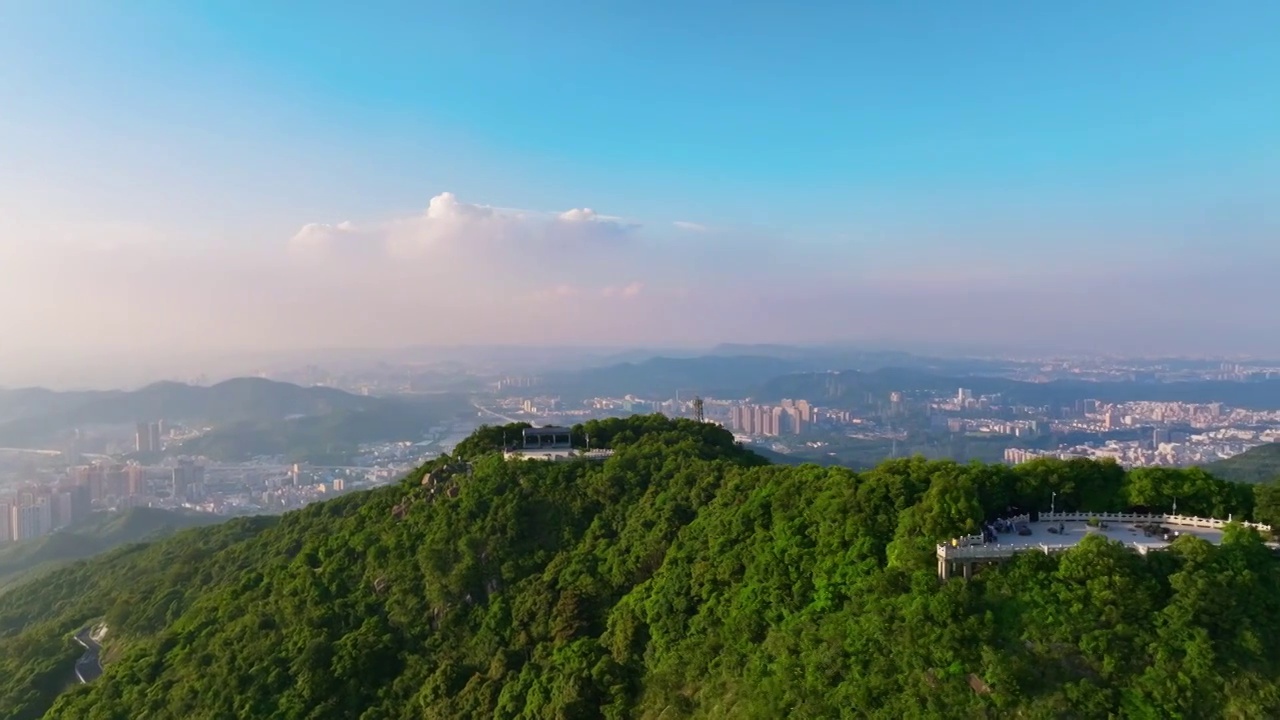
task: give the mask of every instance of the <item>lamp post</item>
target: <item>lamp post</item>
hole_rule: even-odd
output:
[[[1056,491],[1051,492],[1051,515],[1055,514],[1056,496]]]

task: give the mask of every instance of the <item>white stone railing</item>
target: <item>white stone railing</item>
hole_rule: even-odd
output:
[[[1040,543],[1032,545],[1004,545],[994,544],[970,546],[953,546],[941,544],[937,548],[937,555],[940,559],[949,560],[979,560],[989,558],[1007,558],[1018,552],[1040,551],[1046,554],[1068,550],[1076,545],[1070,544],[1053,544]]]
[[[1057,513],[1042,513],[1039,521],[1052,522],[1087,522],[1091,519],[1106,521],[1129,523],[1150,522],[1171,525],[1213,529],[1222,529],[1234,521],[1181,515],[1162,514],[1114,513],[1102,513],[1061,512]],[[1263,532],[1271,532],[1272,525],[1242,521],[1238,524]]]
[[[1008,557],[1012,551],[1012,546],[991,545],[985,545],[954,547],[947,545],[938,545],[938,557],[945,559],[954,559],[958,558],[967,559],[998,558]]]

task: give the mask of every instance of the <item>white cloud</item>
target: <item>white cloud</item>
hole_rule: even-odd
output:
[[[426,217],[430,219],[451,221],[465,218],[474,220],[490,218],[494,216],[495,210],[491,207],[479,205],[467,204],[459,202],[454,194],[446,191],[432,198],[429,202]]]
[[[608,297],[633,298],[640,295],[644,288],[644,284],[638,281],[634,281],[620,287],[614,286],[607,286],[601,290],[601,295]]]
[[[587,207],[557,213],[507,209],[464,202],[448,191],[431,198],[425,211],[418,215],[363,225],[347,222],[337,224],[311,223],[302,227],[291,240],[291,248],[306,253],[332,253],[356,249],[377,251],[399,259],[424,258],[455,264],[477,259],[492,263],[535,257],[545,258],[548,254],[590,251],[597,245],[624,242],[641,227],[617,217],[602,215]]]
[[[528,297],[534,300],[543,300],[577,298],[583,294],[583,289],[577,286],[565,283],[562,283],[554,286],[537,290],[530,294]]]
[[[535,299],[571,299],[579,302],[582,298],[629,299],[640,297],[645,288],[644,283],[637,281],[633,281],[624,285],[608,285],[597,287],[589,287],[580,285],[562,284],[537,290],[528,296]]]
[[[693,232],[707,232],[711,229],[706,225],[700,223],[688,221],[675,221],[671,224],[678,229]]]
[[[559,214],[558,219],[565,222],[593,222],[601,219],[599,215],[589,208],[572,209]]]
[[[360,254],[377,255],[383,251],[382,241],[377,233],[358,227],[349,220],[337,224],[311,223],[303,226],[290,241],[290,249],[306,258],[331,257],[335,255],[347,257]]]
[[[300,228],[288,242],[289,255],[308,282],[329,292],[321,304],[334,304],[331,294],[339,292],[364,309],[357,315],[375,322],[385,319],[412,325],[415,318],[431,317],[433,323],[465,326],[475,334],[518,341],[529,333],[542,337],[598,323],[601,303],[625,302],[638,312],[640,302],[665,302],[642,291],[659,272],[664,286],[678,284],[683,262],[677,259],[672,270],[670,253],[654,244],[661,239],[643,235],[640,224],[585,208],[548,212],[495,207],[465,202],[447,191],[432,198],[422,213],[374,222],[311,223]],[[510,313],[512,301],[555,306],[558,320],[575,324],[564,327],[530,324],[517,313]],[[332,320],[346,312],[338,307],[327,314]]]

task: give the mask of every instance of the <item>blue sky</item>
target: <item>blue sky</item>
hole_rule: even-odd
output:
[[[1239,303],[1238,287],[1266,287],[1266,277],[1231,283],[1280,258],[1280,5],[1268,2],[886,3],[516,3],[370,3],[74,2],[9,3],[0,14],[0,220],[8,218],[9,287],[17,293],[19,264],[68,269],[67,257],[31,259],[55,244],[74,256],[77,241],[133,248],[126,263],[139,273],[180,259],[201,264],[214,294],[248,265],[288,272],[285,247],[307,223],[358,225],[336,242],[380,243],[445,191],[469,205],[554,213],[581,207],[618,219],[644,248],[624,258],[634,276],[601,277],[605,287],[663,288],[669,303],[696,303],[698,287],[715,290],[705,321],[676,328],[660,321],[668,304],[641,309],[637,341],[856,339],[861,336],[931,337],[955,323],[921,320],[942,302],[980,296],[1102,313],[1091,285],[1143,287],[1111,302],[1125,304],[1125,319],[1068,337],[1069,346],[1118,342],[1134,333],[1133,320],[1167,323],[1167,296],[1142,284],[1162,276],[1207,289],[1195,322],[1207,324]],[[0,324],[38,347],[71,343],[47,329],[79,302],[74,297],[58,307]],[[619,259],[546,271],[546,288],[587,285]],[[831,305],[902,302],[901,322],[841,315]],[[489,297],[539,291],[524,267],[475,291]],[[449,326],[433,334],[464,342],[512,334],[495,324],[472,335]],[[266,327],[226,339],[254,346],[284,337]],[[729,319],[755,302],[773,309],[751,326]],[[981,316],[978,329],[997,341],[1010,316]],[[389,344],[398,337],[339,332],[341,341]],[[365,287],[337,272],[324,281],[355,294]],[[881,286],[929,291],[908,297],[871,293]],[[318,326],[287,343],[326,343]],[[138,300],[122,297],[110,316],[127,316]],[[1058,295],[1027,298],[1028,286],[1042,293],[1048,275]],[[1253,339],[1228,333],[1223,341],[1248,351]],[[798,292],[770,288],[781,273]],[[317,326],[285,313],[273,322]],[[479,230],[452,228],[464,245]],[[1223,350],[1186,341],[1185,352]],[[675,221],[707,226],[696,237]],[[387,313],[413,309],[385,300]]]

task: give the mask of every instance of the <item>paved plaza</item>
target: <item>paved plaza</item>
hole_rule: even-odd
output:
[[[1079,544],[1085,537],[1094,534],[1122,543],[1127,547],[1142,554],[1167,548],[1181,536],[1190,535],[1215,544],[1221,543],[1228,521],[1179,515],[1140,515],[1129,513],[1059,513],[1042,515],[1034,522],[1025,515],[1008,519],[1007,525],[1025,528],[1030,534],[1020,534],[1015,530],[997,533],[994,540],[984,540],[982,535],[968,536],[937,545],[938,576],[945,580],[958,572],[968,579],[978,566],[1008,559],[1021,552],[1062,553]],[[1272,527],[1255,523],[1243,523],[1269,536]],[[1143,526],[1162,527],[1163,533],[1149,533]],[[1090,518],[1098,520],[1096,525],[1090,525]]]
[[[1138,523],[1109,521],[1106,528],[1091,527],[1084,521],[1062,521],[1063,533],[1050,532],[1050,528],[1059,529],[1059,522],[1026,522],[1032,534],[1023,536],[1013,532],[997,534],[997,543],[987,543],[986,547],[1001,547],[1011,551],[1038,549],[1043,545],[1076,545],[1088,534],[1100,534],[1110,540],[1123,542],[1128,545],[1141,546],[1148,550],[1166,549],[1177,536],[1172,534],[1168,542],[1160,536],[1148,536],[1138,527]],[[1215,544],[1222,542],[1223,530],[1164,524],[1164,528],[1178,534],[1195,536]]]

